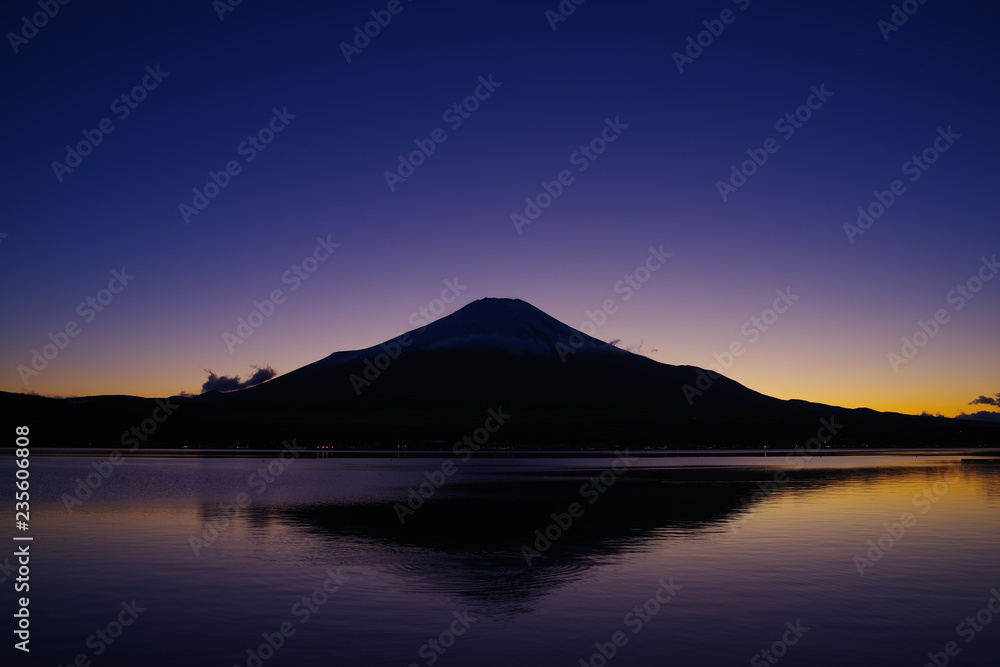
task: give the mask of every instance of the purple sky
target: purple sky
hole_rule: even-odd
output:
[[[7,2],[0,18],[5,34],[5,212],[0,227],[0,271],[4,284],[0,390],[60,395],[115,393],[153,396],[199,391],[208,373],[248,377],[256,364],[286,372],[338,350],[367,347],[409,330],[422,307],[446,314],[481,296],[519,297],[577,328],[610,299],[614,306],[594,335],[638,346],[660,362],[720,367],[735,380],[770,395],[889,410],[958,414],[975,396],[1000,392],[1000,283],[991,260],[1000,250],[995,200],[998,9],[988,3],[925,3],[894,26],[891,3],[849,2],[815,6],[798,2],[586,3],[556,21],[557,0],[512,3],[244,2],[220,16],[209,0],[190,2],[70,2],[48,18],[35,2]],[[225,337],[276,289],[283,292],[272,313],[238,345]],[[352,49],[341,46],[380,18],[377,34]],[[655,272],[643,269],[652,251],[672,254]],[[858,226],[859,206],[873,214]],[[445,289],[453,302],[435,304]]]

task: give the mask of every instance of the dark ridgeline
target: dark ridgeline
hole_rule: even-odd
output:
[[[605,447],[729,448],[802,445],[811,437],[829,438],[831,431],[821,420],[838,425],[830,446],[985,446],[1000,443],[1000,424],[885,413],[768,397],[727,378],[693,366],[673,366],[622,350],[565,325],[520,299],[485,298],[474,302],[446,317],[369,349],[340,352],[256,386],[232,392],[169,398],[172,414],[141,440],[142,447],[282,447],[282,441],[296,438],[299,444],[381,449],[450,449],[453,443],[484,425],[491,409],[511,415],[482,448],[545,449]],[[164,400],[111,395],[63,400],[0,392],[6,420],[32,424],[38,443],[129,448],[138,441],[122,435],[154,414]]]

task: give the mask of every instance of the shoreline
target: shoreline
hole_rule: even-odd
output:
[[[590,450],[482,450],[470,453],[472,459],[603,458],[616,455],[616,451],[628,450],[630,456],[646,458],[721,458],[743,457],[764,459],[773,457],[777,461],[802,449],[704,449],[692,450],[646,449],[636,450],[620,447],[616,449]],[[272,456],[284,450],[274,449],[239,449],[162,448],[125,451],[118,449],[94,447],[33,447],[32,457],[104,457],[116,453],[120,456],[150,458],[255,458],[261,456]],[[974,460],[1000,460],[1000,447],[964,448],[943,447],[939,448],[827,448],[809,454],[814,457],[841,456],[972,456]],[[305,449],[297,455],[306,458],[348,459],[353,458],[451,458],[457,455],[450,450],[387,450],[323,449]],[[14,457],[14,448],[4,448],[0,453],[0,457]]]

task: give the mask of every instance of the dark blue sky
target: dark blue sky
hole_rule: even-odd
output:
[[[465,287],[442,315],[482,296],[519,296],[577,328],[609,298],[619,306],[594,335],[658,350],[651,356],[667,363],[723,366],[727,375],[765,393],[854,406],[956,414],[970,398],[999,388],[1000,281],[989,283],[960,309],[948,293],[974,276],[1000,247],[996,213],[998,9],[988,2],[926,2],[885,40],[876,22],[891,19],[892,3],[706,2],[669,4],[587,1],[553,31],[544,12],[560,7],[556,0],[512,3],[407,2],[348,64],[340,46],[389,2],[243,2],[220,19],[211,0],[192,2],[69,2],[15,52],[8,33],[1,62],[5,89],[5,214],[0,229],[0,269],[4,283],[0,389],[55,394],[124,393],[156,395],[199,390],[205,370],[246,376],[257,363],[285,372],[337,350],[364,347],[397,335],[455,279]],[[384,175],[439,127],[448,138],[391,192]],[[520,234],[510,219],[565,169],[574,179]],[[115,127],[72,172],[54,173],[53,165],[107,117]],[[251,336],[233,346],[224,338],[277,288],[286,298]],[[179,209],[232,160],[239,170],[201,212],[185,221]],[[646,262],[652,245],[673,257],[627,300],[616,284]],[[896,179],[906,189],[862,235],[844,231]],[[718,186],[749,151],[768,159],[724,202]],[[809,101],[812,86],[832,93],[791,136],[774,125]],[[442,114],[476,92],[480,76],[498,84],[455,129]],[[915,182],[902,169],[950,127],[952,140]],[[271,122],[275,110],[288,110],[280,132],[249,161],[239,146]],[[672,56],[707,27],[724,28],[681,73]],[[318,237],[340,246],[299,282],[285,274],[316,249]],[[600,136],[609,118],[621,131],[596,159],[573,162],[573,153]],[[0,16],[5,33],[22,32],[22,18],[41,11],[37,2],[11,2]],[[753,323],[786,287],[800,297],[765,330]],[[87,305],[123,267],[135,278],[97,310]],[[943,308],[941,327],[908,357],[903,342]],[[150,88],[124,119],[121,97],[145,79]],[[54,339],[67,343],[47,360],[31,359]],[[729,364],[715,360],[737,341],[746,349]],[[168,73],[157,83],[146,68]]]

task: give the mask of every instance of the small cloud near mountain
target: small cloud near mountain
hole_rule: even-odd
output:
[[[648,350],[643,349],[644,340],[640,340],[638,344],[623,344],[622,339],[615,339],[608,341],[609,345],[620,348],[632,353],[649,357],[659,351],[656,348]]]
[[[269,365],[264,366],[251,366],[254,372],[246,381],[242,381],[240,376],[219,376],[207,369],[208,377],[202,386],[202,393],[213,391],[227,392],[246,388],[260,384],[269,380],[277,375],[276,371]]]

